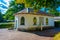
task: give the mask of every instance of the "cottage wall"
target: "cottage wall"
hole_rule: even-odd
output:
[[[43,27],[50,26],[54,26],[54,18],[53,17],[45,16],[38,15],[26,14],[18,14],[20,15],[16,15],[15,18],[15,27],[16,25],[17,24],[17,28],[27,28],[32,27],[36,27],[40,26],[39,23],[40,19],[39,21],[39,17],[44,17],[44,25],[41,26]],[[21,17],[24,17],[25,19],[25,25],[20,25]],[[37,21],[37,25],[33,25],[33,18],[36,17]],[[46,25],[46,18],[48,18],[48,25]],[[17,19],[17,23],[16,22]]]

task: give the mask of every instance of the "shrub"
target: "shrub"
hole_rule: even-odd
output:
[[[55,27],[60,27],[60,21],[55,21]]]
[[[60,32],[58,33],[54,36],[54,40],[60,40]]]
[[[14,26],[14,24],[0,24],[0,28],[13,28]]]

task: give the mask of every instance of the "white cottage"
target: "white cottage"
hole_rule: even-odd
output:
[[[27,29],[31,27],[54,27],[54,16],[51,15],[41,11],[35,12],[31,9],[29,8],[25,8],[25,9],[15,14],[15,27],[13,28],[19,29],[17,28],[23,29]]]

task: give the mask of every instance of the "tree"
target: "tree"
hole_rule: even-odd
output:
[[[26,5],[24,6],[29,8],[30,7],[34,9],[38,9],[37,10],[41,8],[41,7],[50,8],[55,8],[56,2],[55,0],[23,0],[23,2],[20,0],[20,4],[23,3]],[[17,1],[18,4],[19,2],[19,0],[15,0]]]
[[[15,1],[11,1],[8,9],[5,14],[4,18],[7,20],[14,20],[14,14],[23,9],[24,9],[24,4],[16,4]]]
[[[15,0],[17,4],[18,3],[21,3],[19,4],[24,3],[26,8],[32,8],[36,10],[39,10],[41,8],[45,8],[45,12],[46,12],[48,8],[50,12],[50,13],[54,15],[59,15],[56,9],[60,4],[60,1],[56,0],[21,0],[23,1],[19,0]],[[54,11],[51,11],[52,10]]]
[[[11,1],[10,4],[9,8],[12,8],[15,13],[25,8],[23,3],[19,4],[16,4],[15,1]]]
[[[3,16],[0,10],[0,22],[4,21],[3,20]]]

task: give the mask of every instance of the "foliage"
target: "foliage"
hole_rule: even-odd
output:
[[[48,13],[53,14],[51,15],[59,16],[60,13],[56,10],[51,9],[51,11],[50,9]]]
[[[60,27],[60,21],[55,21],[55,27]]]
[[[59,16],[59,14],[56,9],[59,5],[60,3],[60,2],[58,2],[55,0],[13,0],[15,1],[11,1],[8,9],[4,16],[4,19],[7,20],[14,20],[14,14],[23,9],[26,7],[30,8],[28,7],[38,10],[43,7],[45,8],[45,11],[47,11],[46,8],[49,8],[49,13],[53,15]],[[24,7],[24,5],[25,5],[25,6]]]
[[[59,16],[59,14],[56,9],[60,4],[60,1],[56,0],[21,0],[23,1],[19,0],[15,0],[17,4],[19,3],[21,3],[19,4],[24,3],[26,8],[32,8],[36,10],[39,10],[41,8],[45,8],[44,12],[45,11],[46,13],[47,9],[46,8],[50,9],[49,10],[49,13],[53,15]],[[52,10],[54,11],[51,11]]]
[[[27,8],[31,7],[35,9],[40,9],[41,7],[50,8],[54,8],[55,6],[56,1],[54,0],[23,0],[23,2],[20,2],[22,1],[20,0],[21,1],[18,0],[17,1],[18,4],[19,2],[22,3],[24,3],[26,7],[29,7]]]
[[[13,28],[14,26],[14,24],[10,23],[5,24],[7,23],[2,23],[1,25],[0,23],[0,28]]]
[[[15,1],[11,1],[10,4],[9,8],[5,14],[4,18],[7,20],[14,20],[14,14],[23,9],[24,8],[24,4],[16,4]]]
[[[4,21],[3,20],[3,15],[0,11],[0,22]]]
[[[59,33],[55,35],[54,40],[60,40],[60,31]]]

